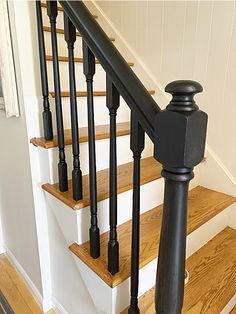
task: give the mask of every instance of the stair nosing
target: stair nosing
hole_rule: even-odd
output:
[[[93,94],[94,97],[105,97],[106,95],[106,91],[94,91]],[[76,97],[87,97],[87,92],[85,91],[77,91],[76,93]],[[61,97],[64,98],[69,98],[70,96],[70,92],[68,91],[62,91],[61,93]],[[150,95],[154,95],[155,94],[155,90],[150,90],[148,91]],[[55,98],[55,92],[52,92],[51,90],[50,94],[52,98]]]
[[[71,196],[69,198],[67,195],[72,193],[71,186],[72,179],[68,180],[69,184],[69,192],[60,192],[58,188],[58,183],[54,184],[47,183],[42,185],[43,190],[44,190],[71,208],[76,211],[86,207],[90,206],[90,202],[89,198],[81,201],[74,201]],[[141,160],[141,173],[143,168],[148,167],[151,162],[152,166],[151,170],[155,169],[156,173],[149,174],[149,177],[146,176],[147,174],[145,173],[145,177],[143,179],[141,174],[141,179],[140,185],[143,185],[152,182],[161,178],[161,165],[152,157],[146,157]],[[120,171],[126,175],[126,170],[122,170],[128,168],[133,169],[133,162],[128,162],[117,167],[118,179],[118,185],[117,194],[120,194],[130,190],[133,188],[132,182],[127,183],[119,188],[119,171]],[[100,198],[98,192],[98,198],[97,202],[103,201],[109,198],[109,190],[105,191]],[[105,175],[108,179],[109,168],[97,171],[98,175]],[[83,183],[89,179],[89,174],[83,175]],[[100,178],[97,176],[97,182]],[[131,176],[132,178],[132,171]],[[99,182],[98,185],[99,187]]]
[[[43,26],[43,31],[46,32],[51,32],[51,30],[50,26]],[[60,28],[56,28],[56,32],[59,34],[63,34],[62,35],[64,34],[64,29]],[[111,37],[109,37],[110,41],[114,42],[115,40],[115,38]],[[81,37],[81,34],[78,32],[76,32],[76,35],[77,37]]]
[[[54,135],[54,136],[53,140],[49,141],[45,140],[44,137],[34,138],[31,139],[30,142],[33,145],[41,147],[45,149],[49,149],[57,147],[57,135]],[[107,125],[96,125],[95,128],[95,140],[101,140],[110,138],[109,129],[109,124],[105,124]],[[130,123],[128,122],[121,122],[116,124],[117,126],[117,137],[125,136],[130,134]],[[86,131],[88,132],[88,127],[81,127],[83,128],[79,128],[79,143],[83,143],[88,142],[88,134],[85,135],[86,134],[80,135]],[[65,146],[73,144],[72,143],[72,138],[71,134],[67,136],[67,139],[65,135]],[[63,131],[66,133],[71,133],[71,129],[67,129]],[[104,128],[104,130],[100,133],[99,134],[99,129],[101,129]]]

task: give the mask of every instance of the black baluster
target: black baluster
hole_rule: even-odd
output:
[[[90,194],[90,202],[91,222],[91,226],[89,231],[90,237],[90,255],[94,258],[98,258],[100,255],[100,238],[98,225],[97,212],[97,186],[96,163],[95,138],[94,115],[93,92],[93,77],[95,73],[95,56],[83,40],[83,59],[84,73],[86,77],[87,87],[87,96],[88,118],[88,126],[89,148],[89,172]]]
[[[49,17],[50,21],[51,29],[51,37],[52,47],[53,63],[54,85],[55,96],[56,110],[57,134],[58,139],[59,157],[58,169],[59,181],[59,187],[61,192],[67,191],[68,189],[67,166],[65,158],[64,132],[63,122],[62,109],[61,99],[60,78],[59,70],[58,53],[57,39],[56,30],[56,19],[58,14],[57,5],[57,1],[47,1],[47,13]]]
[[[70,92],[70,98],[71,118],[72,140],[73,162],[72,180],[73,194],[73,199],[77,201],[78,200],[82,199],[82,173],[80,168],[79,147],[79,138],[78,123],[77,106],[76,89],[75,76],[74,53],[74,44],[76,40],[76,28],[64,12],[64,31],[65,39],[67,43],[68,50],[69,64],[69,70]]]
[[[135,113],[131,112],[131,149],[133,153],[134,164],[133,173],[133,202],[132,225],[132,234],[131,257],[131,291],[130,306],[128,312],[130,314],[137,314],[140,312],[138,306],[138,296],[139,274],[139,262],[140,240],[140,166],[141,154],[144,148],[144,142],[145,134],[143,130],[136,117]]]
[[[203,112],[199,110],[194,100],[194,95],[202,91],[202,87],[199,83],[191,81],[177,81],[171,83],[166,87],[165,91],[171,93],[173,97],[167,108],[157,115],[155,125],[156,125],[155,158],[163,164],[163,168],[162,175],[165,179],[165,189],[162,224],[159,249],[155,304],[156,306],[156,313],[176,314],[180,314],[182,309],[184,292],[186,243],[186,230],[188,191],[189,182],[194,176],[193,171],[193,167],[200,163],[204,156],[207,121],[207,115]]]
[[[42,114],[43,118],[43,122],[44,136],[45,140],[52,140],[53,138],[52,116],[51,114],[49,101],[48,80],[46,61],[45,45],[43,27],[42,16],[41,5],[41,1],[36,1],[37,24],[38,28],[38,33],[39,55],[40,65],[41,77],[41,81],[43,100],[43,112]]]
[[[106,99],[107,101],[106,105],[109,110],[110,120],[110,162],[109,185],[109,212],[110,230],[108,246],[108,268],[109,272],[113,275],[119,271],[119,244],[117,240],[117,157],[116,134],[116,120],[117,110],[120,104],[120,96],[116,88],[108,76],[107,77],[107,83],[106,87],[107,97]]]

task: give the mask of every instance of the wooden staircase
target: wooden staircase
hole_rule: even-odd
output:
[[[189,273],[189,280],[185,290],[183,313],[200,314],[219,314],[236,295],[236,230],[226,225],[215,234],[209,238],[198,240],[202,243],[195,245],[198,250],[190,249],[191,253],[187,260],[186,268]],[[69,243],[69,249],[76,260],[83,264],[83,269],[87,269],[93,279],[94,286],[100,287],[101,283],[105,284],[105,289],[113,289],[121,286],[130,276],[131,252],[132,222],[129,215],[129,219],[125,219],[118,227],[118,239],[120,250],[120,265],[119,272],[113,275],[108,271],[107,243],[109,239],[108,225],[105,228],[100,237],[100,257],[96,259],[91,258],[89,250],[91,244],[87,240],[79,244],[76,238]],[[193,235],[200,233],[201,228],[211,228],[214,224],[214,220],[234,205],[236,201],[235,197],[201,186],[194,183],[188,197],[188,223],[187,228],[188,240]],[[140,218],[140,252],[139,269],[141,270],[157,260],[163,207],[159,202],[156,207],[143,211]],[[60,191],[58,182],[46,182],[41,186],[45,192],[56,200],[55,208],[60,201],[60,206],[63,207],[63,215],[67,215],[72,209],[77,215],[86,215],[85,211],[89,212],[90,201],[89,192],[89,174],[85,173],[83,177],[83,198],[78,201],[73,200],[72,182],[69,178],[68,191],[64,192]],[[161,173],[162,167],[150,154],[141,160],[141,177],[140,184],[145,189],[151,182],[162,182]],[[118,197],[133,190],[133,163],[129,162],[117,166],[117,191]],[[106,169],[97,171],[98,203],[109,199],[109,164]],[[155,313],[154,302],[154,288],[146,289],[139,300],[140,313],[151,314]],[[47,140],[43,137],[30,139],[32,144],[46,151],[55,150],[58,144],[57,136],[55,133],[52,140]],[[107,141],[110,137],[110,125],[98,124],[95,128],[95,135],[96,145],[99,145],[99,141]],[[117,123],[116,135],[118,141],[130,136],[130,120]],[[87,145],[88,139],[88,127],[80,127],[79,132],[79,142]],[[65,143],[67,149],[72,143],[72,132],[68,125],[64,131]],[[121,294],[118,313],[116,306],[114,312],[106,314],[119,313],[122,308],[123,313],[128,313],[125,309],[128,305],[122,298]],[[94,98],[107,96],[105,91],[93,91]],[[69,61],[67,57],[59,52],[59,64]],[[130,211],[123,202],[123,208],[119,208],[119,215],[123,216],[123,212]],[[86,97],[88,92],[80,91],[76,93],[76,97]],[[64,91],[60,95],[65,98],[70,96],[70,91]],[[84,58],[76,55],[75,62],[82,63]],[[51,31],[47,24],[42,28],[46,34]],[[59,27],[56,33],[64,35],[64,30]],[[49,53],[46,57],[47,62],[52,62],[52,57]],[[46,11],[44,2],[42,3],[43,15]],[[130,67],[135,67],[134,62],[127,62]],[[156,274],[150,271],[148,275],[154,278]],[[103,295],[103,303],[110,296]],[[56,94],[51,90],[50,94],[53,99]],[[155,91],[149,90],[150,95],[154,95]],[[59,8],[59,14],[62,14],[63,9]],[[63,37],[58,37],[58,40],[63,40]],[[110,41],[116,41],[111,36]],[[116,297],[110,302],[116,302]],[[91,286],[91,281],[86,283]],[[101,66],[97,60],[97,66]],[[82,224],[80,228],[86,228]],[[61,80],[67,79],[62,76]]]

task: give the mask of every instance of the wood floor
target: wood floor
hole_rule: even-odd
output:
[[[10,305],[16,314],[41,314],[43,313],[39,306],[32,295],[28,288],[19,275],[15,269],[10,263],[5,254],[0,254],[0,289],[4,295]],[[54,314],[55,312],[51,310],[46,314]]]
[[[236,292],[236,230],[227,227],[198,251],[188,258],[186,267],[190,274],[188,283],[185,290],[184,305],[182,313],[195,314],[219,314],[235,294]],[[154,301],[154,289],[151,289],[140,298],[139,303],[141,314],[155,314],[153,299]],[[235,314],[235,309],[231,312]],[[123,314],[128,312],[126,309]]]
[[[77,256],[87,265],[103,280],[111,287],[115,287],[130,276],[130,258],[131,236],[131,221],[128,221],[118,227],[118,240],[120,244],[120,270],[116,275],[112,276],[107,269],[107,246],[109,235],[108,231],[100,236],[101,256],[96,259],[91,259],[89,252],[89,241],[79,246],[76,242],[70,246],[70,250]],[[225,194],[213,191],[199,186],[190,191],[189,195],[188,226],[187,231],[189,235],[192,232],[230,205],[236,201],[235,198]],[[162,205],[161,205],[141,215],[140,228],[140,260],[139,267],[142,268],[157,257],[159,242],[161,221]]]

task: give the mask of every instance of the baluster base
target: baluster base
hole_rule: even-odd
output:
[[[117,241],[111,240],[108,243],[108,271],[113,275],[115,275],[118,271],[119,273],[119,244]]]
[[[44,136],[45,140],[49,141],[52,140],[53,140],[53,135],[52,120],[52,116],[50,111],[44,111],[42,114],[43,118],[43,122]]]
[[[94,226],[93,228],[93,226],[89,229],[90,241],[90,255],[95,259],[99,257],[100,255],[100,232],[98,227]]]
[[[72,179],[73,195],[73,199],[76,201],[81,200],[83,198],[82,185],[82,174],[81,170],[73,170],[72,173]]]
[[[140,314],[140,311],[138,307],[135,308],[131,307],[128,309],[128,314]]]
[[[67,166],[66,162],[59,162],[58,167],[59,184],[59,188],[61,192],[69,191],[68,190],[68,181],[67,170]]]

